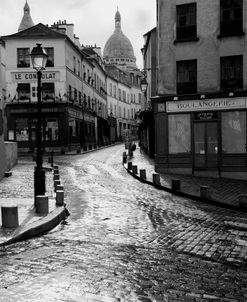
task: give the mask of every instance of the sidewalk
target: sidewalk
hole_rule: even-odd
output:
[[[2,216],[0,213],[0,246],[3,245],[32,237],[49,230],[58,224],[61,220],[65,218],[66,210],[64,207],[57,207],[56,204],[55,196],[53,185],[53,175],[52,171],[48,165],[44,164],[46,171],[46,194],[49,198],[49,214],[36,214],[34,206],[34,162],[23,159],[19,159],[17,164],[11,171],[13,175],[0,181],[0,207],[5,206],[18,206],[18,213],[19,227],[15,229],[2,228]],[[57,221],[53,221],[55,217]]]
[[[226,179],[220,178],[216,178],[193,176],[178,174],[160,174],[160,178],[161,186],[171,192],[172,184],[172,179],[180,179],[180,184],[181,192],[178,192],[178,195],[183,194],[190,198],[190,196],[194,199],[200,199],[200,186],[209,186],[210,198],[209,202],[218,205],[224,206],[228,208],[239,209],[239,196],[247,194],[247,181],[241,180]],[[150,159],[144,152],[140,152],[139,146],[134,153],[133,158],[129,159],[133,165],[137,165],[138,169],[146,169],[146,176],[147,182],[154,183],[152,178],[153,173],[157,173],[154,169],[154,160]]]

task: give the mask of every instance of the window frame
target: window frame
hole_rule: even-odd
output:
[[[30,48],[26,47],[21,47],[23,48],[17,48],[17,68],[30,68],[31,66],[30,52]],[[21,58],[23,58],[23,61],[21,61]],[[21,52],[23,51],[23,53],[19,53]],[[24,62],[22,63],[19,62]]]
[[[244,35],[243,28],[243,0],[220,0],[220,36],[218,37],[233,36]],[[239,9],[241,16],[240,18],[236,18],[237,13],[236,13]],[[238,1],[240,5],[237,7],[236,5],[234,8],[234,4]],[[223,16],[229,15],[229,20]],[[227,7],[227,6],[230,2],[231,5]]]
[[[238,55],[234,56],[225,56],[220,58],[220,78],[221,90],[225,92],[234,91],[243,89],[243,56],[241,55]],[[223,76],[224,67],[227,68],[227,60],[229,64],[230,63],[228,67],[229,68],[228,73],[233,73],[234,75],[235,76],[227,78]],[[235,75],[238,75],[236,74],[241,73],[241,77],[236,77]],[[240,71],[236,70],[240,67]],[[235,65],[234,63],[235,60]],[[239,65],[237,64],[240,63]]]
[[[176,7],[176,38],[175,42],[177,42],[197,41],[199,40],[197,36],[197,4],[194,2],[191,3],[178,5]],[[183,18],[185,22],[185,25],[180,25]],[[185,11],[187,12],[183,12],[183,10]]]
[[[184,60],[178,61],[176,62],[177,68],[177,94],[193,94],[197,93],[197,59],[193,59],[191,60]],[[179,72],[179,68],[184,67],[181,65],[187,65],[187,68],[184,69],[185,74],[187,72],[188,74],[183,75],[180,73]],[[184,77],[182,76],[189,77],[188,81],[179,81],[179,77]],[[192,72],[196,74],[194,75],[195,81],[190,80],[191,76],[193,78]],[[192,70],[189,69],[191,68]]]
[[[48,56],[46,64],[46,67],[54,67],[54,48],[52,47],[46,47],[44,48]]]

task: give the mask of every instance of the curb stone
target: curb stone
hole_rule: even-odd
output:
[[[4,246],[34,237],[38,236],[46,232],[47,232],[55,227],[62,221],[66,219],[70,214],[67,208],[65,206],[63,207],[58,207],[44,217],[32,223],[26,225],[20,232],[16,234],[11,238],[6,241],[1,243],[0,246]]]
[[[128,173],[136,179],[143,183],[149,184],[159,190],[162,190],[173,194],[178,196],[194,200],[198,201],[219,207],[224,208],[225,208],[236,211],[241,212],[247,213],[247,209],[241,208],[237,206],[226,204],[220,202],[212,199],[200,198],[202,197],[198,196],[183,192],[184,191],[171,190],[173,189],[160,185],[156,184],[146,179],[142,178],[136,174],[131,171],[123,164],[123,166]]]

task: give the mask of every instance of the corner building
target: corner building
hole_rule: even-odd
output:
[[[242,0],[199,0],[195,1],[175,0],[157,0],[158,69],[157,96],[152,99],[155,115],[156,154],[155,159],[157,172],[166,172],[202,175],[209,175],[219,177],[242,178],[246,179],[247,173],[246,135],[247,81],[247,65],[246,32],[247,2]]]

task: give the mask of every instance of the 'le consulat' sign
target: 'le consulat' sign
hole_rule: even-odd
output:
[[[219,99],[201,100],[179,101],[167,102],[166,105],[166,111],[168,112],[195,111],[218,110],[225,110],[241,108],[246,108],[247,106],[246,98],[230,98],[228,99]]]
[[[12,82],[24,82],[37,81],[37,73],[35,72],[15,72],[11,73]],[[57,71],[50,72],[46,71],[43,71],[42,74],[42,80],[45,81],[45,80],[50,81],[54,81],[59,80],[59,72]]]

